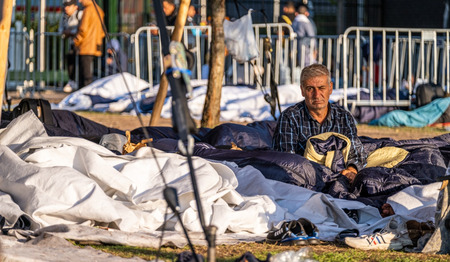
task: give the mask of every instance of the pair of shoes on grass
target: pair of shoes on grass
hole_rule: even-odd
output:
[[[405,247],[413,244],[409,237],[407,228],[405,223],[399,223],[393,217],[383,229],[370,235],[364,235],[360,237],[345,237],[344,243],[351,247],[364,250],[401,250]]]
[[[266,238],[266,242],[270,244],[287,245],[312,245],[320,243],[318,236],[319,231],[313,223],[308,220],[304,218],[299,218],[301,219],[283,222],[279,229],[275,229],[269,232]]]

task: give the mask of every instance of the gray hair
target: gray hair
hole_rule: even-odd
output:
[[[301,86],[303,86],[305,82],[309,79],[313,77],[323,76],[327,76],[328,78],[328,83],[331,83],[331,79],[330,72],[327,68],[327,67],[321,64],[313,64],[306,67],[302,69],[300,81],[301,81]]]

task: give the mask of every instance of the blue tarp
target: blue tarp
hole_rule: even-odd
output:
[[[390,112],[377,119],[370,122],[369,125],[375,125],[393,127],[401,126],[418,127],[423,127],[435,123],[447,109],[450,104],[450,97],[446,98],[442,98],[436,99],[426,105],[416,109],[412,111],[396,110]]]

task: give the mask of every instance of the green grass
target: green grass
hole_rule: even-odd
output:
[[[436,262],[441,261],[450,261],[450,255],[430,255],[418,253],[410,253],[395,251],[366,251],[340,246],[331,243],[315,246],[311,246],[312,252],[312,259],[319,261],[356,261],[384,261],[388,262],[407,261],[409,262],[430,261]],[[216,253],[217,261],[222,262],[232,262],[242,256],[245,252],[250,251],[254,256],[260,260],[266,260],[268,254],[274,255],[284,251],[290,250],[297,251],[303,247],[297,246],[292,247],[286,246],[280,246],[256,243],[241,243],[236,245],[218,245]],[[137,257],[147,260],[155,259],[157,254],[158,250],[154,248],[145,248],[111,245],[90,245],[94,248],[118,256],[126,258]],[[184,251],[189,251],[188,247],[180,248],[162,247],[159,258],[166,261],[175,261],[178,254]],[[206,247],[201,246],[196,246],[196,251],[206,257]]]
[[[68,81],[68,76],[67,71],[62,72],[58,70],[57,71],[49,70],[51,71],[37,72],[29,73],[29,76],[30,80],[33,79],[37,81],[44,80],[45,80],[49,83],[57,83],[62,82],[64,83]],[[14,71],[10,70],[12,71],[8,71],[8,80],[11,81],[24,81],[26,78],[26,72],[24,71]]]

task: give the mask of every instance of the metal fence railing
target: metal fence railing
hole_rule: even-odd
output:
[[[159,83],[159,80],[162,73],[163,64],[160,43],[159,29],[155,26],[140,27],[131,37],[133,49],[134,49],[133,57],[134,61],[135,74],[138,78],[148,81],[150,86],[152,86]],[[194,57],[195,62],[191,77],[194,79],[202,79],[202,66],[208,63],[208,52],[211,40],[211,26],[186,26],[184,29],[183,38],[183,42],[189,51],[191,51]],[[172,32],[173,27],[166,27]]]
[[[229,56],[226,55],[224,84],[238,85],[236,84],[253,85],[260,87],[268,87],[272,78],[279,84],[299,84],[301,68],[311,63],[316,62],[325,64],[330,70],[337,83],[334,87],[338,88],[343,85],[340,79],[342,68],[342,36],[322,36],[306,39],[298,39],[290,26],[284,23],[274,23],[270,24],[254,24],[253,27],[260,56],[253,61],[240,64]],[[134,47],[135,67],[136,76],[149,82],[151,87],[159,82],[162,65],[161,50],[159,44],[159,32],[156,26],[140,27],[132,37],[132,43]],[[188,48],[192,50],[195,57],[195,64],[192,79],[208,78],[204,70],[208,65],[208,58],[211,39],[211,26],[187,26],[184,30],[184,36],[183,41]],[[201,34],[193,35],[193,30],[199,30]],[[269,47],[264,43],[267,37],[270,43]],[[167,29],[172,30],[173,26]]]
[[[331,70],[335,89],[343,89],[344,97],[343,106],[410,106],[413,89],[407,90],[407,97],[402,97],[404,83],[412,87],[414,82],[427,81],[441,85],[448,92],[450,70],[449,39],[450,30],[436,29],[361,28],[357,27],[348,28],[343,35],[319,36],[308,39],[298,39],[290,26],[282,23],[254,24],[253,27],[260,56],[253,61],[240,64],[229,56],[226,57],[223,84],[234,85],[253,85],[259,88],[268,87],[273,79],[279,84],[299,84],[301,69],[310,63],[317,62],[325,65]],[[59,33],[44,33],[44,44],[38,44],[39,35],[34,33],[17,32],[12,29],[9,48],[9,59],[11,63],[7,80],[8,89],[17,89],[25,92],[44,89],[61,89],[68,81],[67,66],[64,58],[69,49],[68,39],[63,39]],[[139,78],[148,82],[150,88],[159,83],[163,67],[158,27],[153,26],[140,27],[132,36],[124,33],[110,34],[110,38],[115,38],[126,59],[125,70]],[[192,79],[207,79],[209,50],[211,43],[211,26],[185,26],[182,41],[194,56],[194,67],[192,71]],[[109,47],[106,43],[103,47],[103,56],[96,59],[94,78],[101,78],[118,72],[116,64],[110,64],[107,48]],[[358,91],[356,97],[347,97],[347,90],[352,87],[369,92],[369,99],[362,99]],[[382,100],[376,100],[380,95]]]
[[[17,32],[12,29],[10,37],[8,56],[11,65],[8,71],[7,82],[6,88],[17,90],[24,95],[28,92],[32,93],[38,90],[52,89],[56,90],[61,89],[68,81],[67,63],[65,57],[68,53],[70,48],[69,43],[72,39],[63,38],[60,33],[43,33],[43,43],[39,43],[39,34],[37,33]],[[108,59],[111,55],[107,50],[109,46],[105,43],[102,47],[103,56],[95,58],[94,78],[98,79],[118,72],[117,66]],[[132,51],[132,47],[130,43],[130,35],[123,33],[110,34],[110,38],[115,38],[119,44],[119,49],[123,51],[126,57],[126,71],[133,73],[135,68],[132,65],[132,60],[128,59]],[[76,57],[74,66],[76,79],[78,78],[78,60]]]
[[[31,86],[34,84],[30,80],[30,73],[35,62],[29,58],[31,57],[30,50],[30,46],[32,46],[32,37],[26,32],[21,31],[17,31],[13,29],[10,33],[10,39],[8,49],[8,59],[9,65],[5,88],[9,89],[8,90],[17,88],[22,89],[27,86]]]
[[[262,86],[268,86],[272,77],[279,83],[283,84],[290,83],[296,78],[296,72],[294,68],[305,64],[298,63],[297,50],[297,43],[295,35],[290,26],[284,23],[274,23],[270,24],[254,24],[253,27],[258,49],[260,56],[252,62],[246,62],[241,64],[237,62],[229,56],[226,56],[225,67],[224,84],[230,84],[235,85],[240,84]],[[159,82],[162,66],[159,29],[155,26],[146,26],[138,29],[132,37],[133,41],[136,73],[136,76],[149,82],[151,86]],[[192,75],[192,79],[198,79],[207,78],[208,59],[211,40],[211,26],[185,26],[183,36],[183,41],[186,46],[193,54],[195,58],[195,63]],[[264,43],[267,37],[270,43],[270,60],[267,52],[269,47]],[[312,50],[309,55],[316,55]],[[171,31],[174,27],[166,27]]]
[[[411,106],[411,98],[414,93],[414,84],[420,82],[428,82],[440,85],[448,92],[449,81],[449,36],[450,30],[440,29],[415,29],[350,27],[346,30],[343,36],[343,71],[344,105],[363,106]],[[361,99],[359,91],[355,98],[347,99],[346,91],[348,87],[355,87],[359,90],[362,86],[369,89],[369,99]],[[382,96],[381,100],[374,99],[376,94]],[[406,92],[408,96],[401,96]]]

